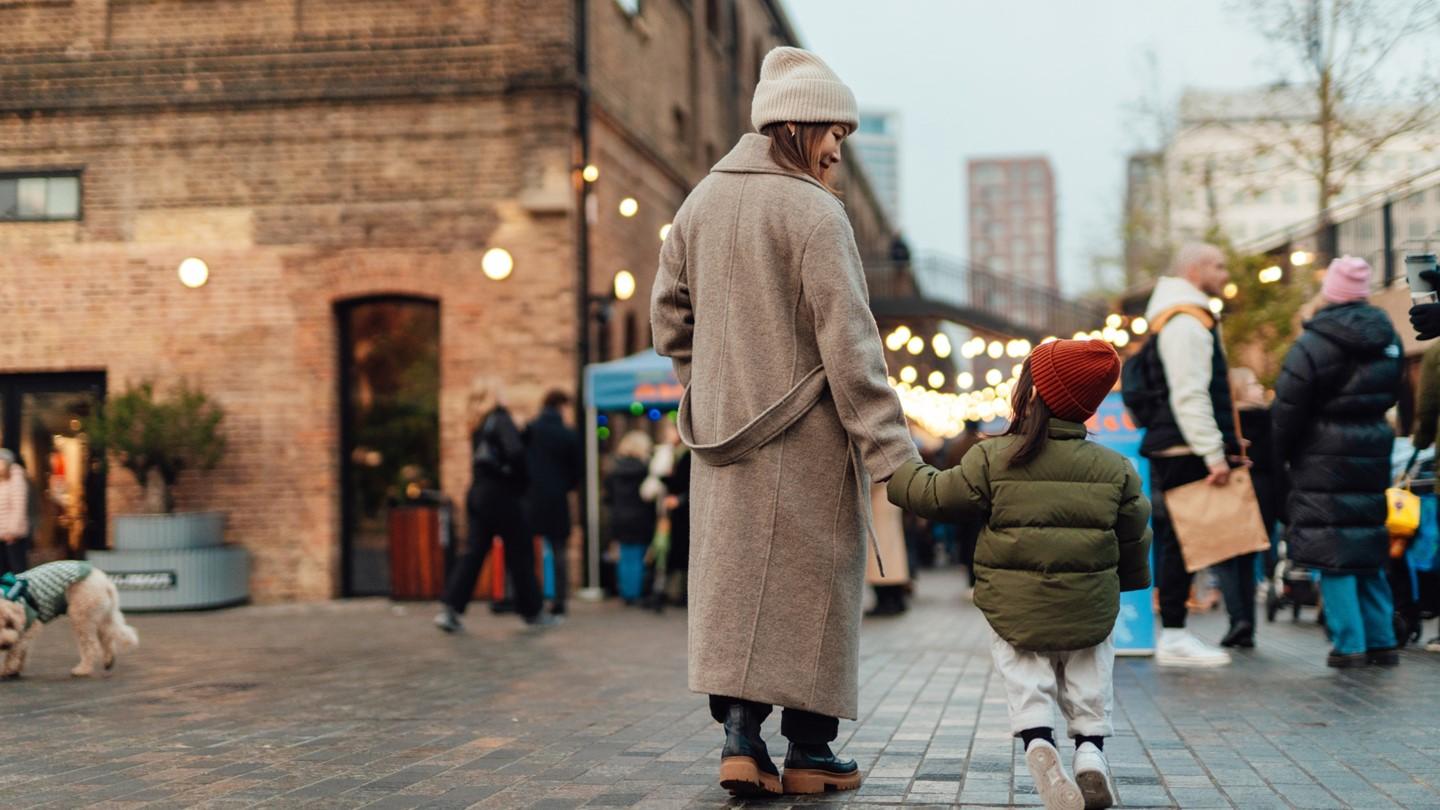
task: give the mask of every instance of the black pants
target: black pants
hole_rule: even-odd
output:
[[[541,598],[535,574],[534,544],[518,497],[510,498],[497,495],[490,497],[474,497],[467,499],[468,529],[467,548],[449,577],[443,598],[444,603],[459,613],[464,613],[473,595],[479,574],[494,537],[498,535],[503,542],[506,572],[510,580],[517,612],[527,620],[540,614]]]
[[[979,523],[966,522],[955,525],[955,529],[958,537],[960,562],[966,567],[969,585],[973,588],[977,583],[975,571],[975,557],[979,534],[982,527]]]
[[[1184,628],[1188,612],[1186,605],[1193,577],[1187,572],[1178,540],[1164,505],[1163,491],[1206,478],[1210,472],[1202,458],[1192,455],[1173,457],[1152,457],[1150,461],[1153,541],[1156,556],[1157,584],[1163,628]]]
[[[9,543],[0,542],[0,574],[7,573],[21,574],[27,569],[27,539],[23,538]]]
[[[781,723],[781,732],[791,743],[808,744],[825,744],[835,740],[838,735],[838,718],[791,708],[784,708]],[[718,722],[723,724],[732,705],[738,703],[749,706],[762,721],[769,716],[773,709],[771,705],[711,694],[709,698],[712,717]]]
[[[1257,553],[1250,552],[1214,565],[1231,627],[1246,621],[1253,627],[1256,620],[1256,586],[1257,580],[1256,563]]]

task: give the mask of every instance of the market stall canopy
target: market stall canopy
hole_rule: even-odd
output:
[[[585,406],[599,412],[629,409],[635,402],[647,407],[673,408],[678,405],[685,390],[674,374],[671,360],[660,356],[651,348],[625,358],[605,363],[593,364],[586,367]]]

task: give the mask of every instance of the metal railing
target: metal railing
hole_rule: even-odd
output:
[[[1373,193],[1331,207],[1328,212],[1329,227],[1318,227],[1315,221],[1303,222],[1238,245],[1242,252],[1284,254],[1297,250],[1362,257],[1375,268],[1374,283],[1379,288],[1388,287],[1404,277],[1404,254],[1440,251],[1440,167]]]
[[[1105,305],[1068,299],[1054,289],[1041,286],[950,257],[926,253],[906,262],[884,261],[867,262],[865,267],[876,316],[905,316],[928,315],[954,321],[962,325],[998,333],[1038,339],[1048,335],[1067,337],[1078,331],[1092,331],[1105,319]]]

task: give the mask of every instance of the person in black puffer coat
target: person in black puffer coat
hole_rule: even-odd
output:
[[[620,545],[617,579],[621,597],[628,604],[636,604],[644,594],[645,552],[653,541],[657,520],[656,505],[642,494],[642,485],[649,474],[649,460],[654,446],[648,435],[635,431],[626,434],[619,443],[613,465],[604,482],[604,501],[608,509],[610,537]]]
[[[1384,415],[1398,400],[1402,376],[1402,354],[1398,337],[1386,313],[1367,303],[1371,268],[1363,260],[1345,256],[1331,263],[1321,292],[1329,304],[1305,324],[1305,330],[1285,358],[1272,408],[1275,454],[1289,466],[1291,489],[1288,498],[1287,556],[1296,564],[1321,570],[1321,590],[1334,649],[1326,662],[1333,667],[1399,663],[1392,620],[1393,602],[1384,572],[1388,556],[1385,489],[1389,486],[1393,433]]]

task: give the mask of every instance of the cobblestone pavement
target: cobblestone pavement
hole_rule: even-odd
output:
[[[78,682],[66,676],[75,656],[67,627],[55,626],[40,641],[25,680],[0,683],[0,807],[320,807],[425,808],[722,807],[732,803],[714,783],[720,737],[700,697],[685,692],[684,612],[660,616],[614,605],[580,605],[568,623],[547,631],[524,630],[516,619],[473,609],[466,635],[444,636],[429,626],[430,606],[363,601],[132,617],[145,643],[108,678]],[[1261,628],[1260,648],[1224,671],[1160,671],[1147,659],[1124,659],[1117,665],[1117,737],[1107,746],[1126,807],[1440,807],[1440,656],[1408,650],[1398,670],[1331,671],[1322,666],[1326,645],[1317,626],[1283,622]],[[1032,806],[1038,804],[1016,745],[1007,737],[1004,698],[988,662],[983,618],[962,596],[953,574],[928,574],[915,609],[902,619],[866,621],[860,723],[842,723],[841,744],[869,773],[861,791],[767,805]],[[1197,619],[1199,633],[1213,640],[1221,628],[1218,616]],[[766,735],[783,751],[775,714]]]

